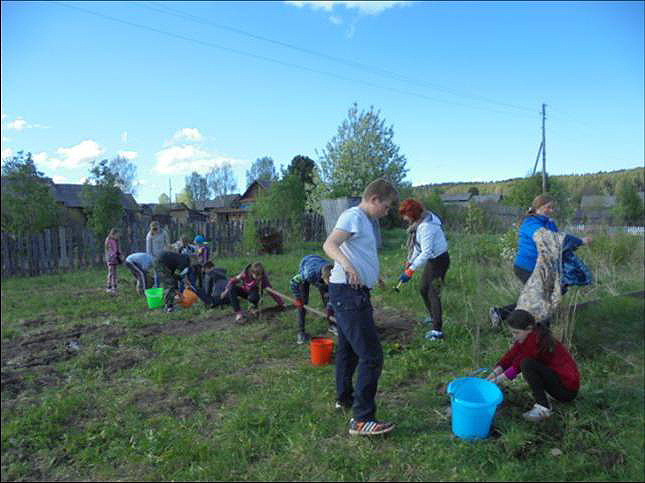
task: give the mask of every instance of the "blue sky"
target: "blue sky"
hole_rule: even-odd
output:
[[[533,167],[541,138],[541,104],[547,103],[547,170],[554,174],[586,173],[644,166],[644,2],[62,2],[2,2],[1,56],[2,159],[21,150],[33,152],[39,168],[58,182],[76,183],[87,176],[91,160],[124,155],[138,165],[138,202],[156,202],[172,179],[173,195],[183,188],[185,176],[224,162],[232,163],[240,192],[246,188],[246,171],[257,157],[272,156],[277,168],[301,153],[316,161],[355,101],[361,110],[373,106],[394,130],[394,141],[408,160],[408,178],[414,185],[452,181],[492,181],[523,176]]]

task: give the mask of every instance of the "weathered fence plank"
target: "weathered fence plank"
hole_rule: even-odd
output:
[[[60,226],[31,236],[19,237],[3,232],[1,237],[2,269],[2,277],[21,275],[37,275],[57,271],[74,270],[84,267],[103,265],[104,239],[98,240],[88,228],[79,226]],[[188,224],[172,223],[165,227],[169,233],[171,242],[178,240],[183,233],[187,232],[204,235],[209,243],[212,256],[240,255],[241,251],[244,223],[240,220],[223,223],[197,222]],[[316,214],[305,214],[298,224],[291,220],[261,220],[256,223],[256,229],[265,228],[274,228],[285,234],[291,233],[294,226],[300,226],[299,240],[323,242],[326,236],[323,216]],[[145,238],[148,231],[148,224],[136,221],[132,221],[122,228],[120,247],[121,252],[124,257],[133,252],[145,252]]]

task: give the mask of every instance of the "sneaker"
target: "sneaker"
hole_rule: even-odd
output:
[[[236,312],[235,322],[238,323],[242,323],[244,320],[244,316],[242,312],[238,312],[237,314]]]
[[[495,328],[499,327],[500,324],[502,319],[501,318],[499,314],[499,313],[495,307],[491,307],[489,311],[489,317],[492,327]]]
[[[310,337],[309,336],[306,332],[299,332],[297,336],[297,344],[300,345],[308,341]]]
[[[328,327],[328,331],[333,334],[333,335],[338,336],[338,328],[336,324],[335,323],[331,323]]]
[[[174,311],[174,307],[172,306],[168,306],[163,310],[167,313],[170,313]]]
[[[551,416],[552,410],[536,403],[530,411],[523,413],[523,418],[528,421],[534,422],[538,422],[543,420]]]
[[[344,402],[339,400],[336,400],[335,403],[335,409],[338,410],[349,410],[351,409],[353,404],[348,402]]]
[[[443,339],[444,335],[442,331],[434,330],[434,329],[429,331],[425,334],[425,338],[429,340],[439,340]]]
[[[392,423],[372,421],[356,421],[352,418],[349,425],[349,435],[359,435],[368,436],[384,434],[392,431],[396,426]]]
[[[433,321],[431,316],[428,316],[422,320],[421,323],[423,325],[431,325]]]

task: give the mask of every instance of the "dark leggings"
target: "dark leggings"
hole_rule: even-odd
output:
[[[309,294],[310,284],[305,281],[300,286],[300,292],[302,296],[303,303],[307,305],[309,301]],[[298,308],[298,325],[300,333],[305,331],[305,316],[306,310],[303,308]],[[322,286],[318,288],[324,305],[327,306],[329,301],[328,290],[327,286]]]
[[[516,302],[496,309],[498,314],[503,321],[514,311],[516,307]],[[532,273],[516,266],[514,266],[513,269],[515,274],[522,284],[526,284]]]
[[[568,402],[573,400],[577,395],[577,390],[573,391],[563,386],[559,376],[550,368],[535,359],[525,358],[521,363],[521,371],[532,391],[535,399],[538,404],[548,408],[550,407],[547,399],[546,392],[547,392],[556,399],[563,402]]]
[[[253,304],[256,308],[260,298],[259,291],[257,287],[253,288],[250,292],[243,291],[238,285],[233,285],[231,289],[229,294],[230,302],[235,312],[239,312],[241,310],[239,301],[237,297],[241,297],[246,299]]]
[[[427,261],[421,280],[420,293],[433,322],[433,330],[442,331],[442,308],[440,294],[445,279],[445,275],[450,265],[450,260],[448,252],[444,253],[433,259]]]

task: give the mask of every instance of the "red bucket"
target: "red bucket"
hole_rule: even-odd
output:
[[[327,365],[331,363],[334,343],[333,339],[319,337],[315,337],[310,340],[310,347],[311,361],[312,365],[317,366]]]

